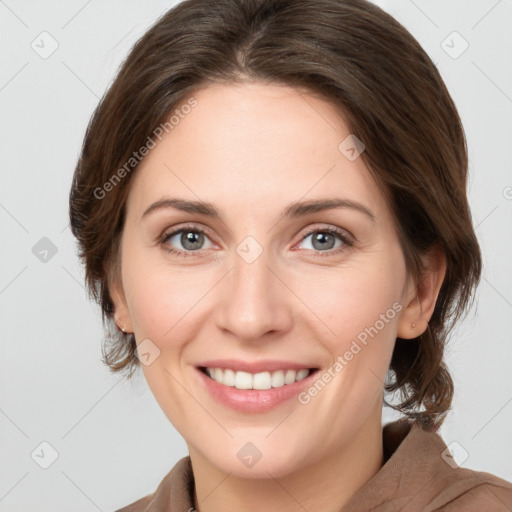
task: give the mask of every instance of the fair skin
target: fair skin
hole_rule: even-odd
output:
[[[112,289],[117,324],[134,333],[138,343],[147,339],[161,352],[151,364],[142,366],[147,383],[165,414],[187,442],[194,473],[198,511],[209,512],[224,510],[337,512],[382,466],[382,392],[396,337],[411,339],[426,331],[445,272],[444,258],[432,254],[428,259],[431,269],[418,286],[408,276],[395,225],[385,201],[361,157],[350,162],[337,146],[352,132],[331,104],[288,87],[255,82],[242,85],[212,85],[193,94],[199,104],[144,158],[131,184],[121,245],[121,271]],[[195,367],[202,361],[225,358],[249,361],[266,359],[293,360],[326,371],[366,327],[371,326],[397,302],[402,307],[307,405],[293,398],[265,412],[253,413],[236,410],[216,401],[205,389]],[[294,218],[283,216],[283,211],[291,202],[343,198],[365,206],[375,218],[351,207],[327,209]],[[219,211],[221,219],[164,206],[142,216],[153,203],[169,197],[209,203]],[[237,246],[248,236],[254,237],[263,252],[250,264],[237,253]],[[179,234],[161,243],[162,235],[180,229],[194,233],[194,226],[205,229],[205,238],[187,246]],[[252,468],[242,464],[236,453],[249,441],[263,454]],[[332,245],[315,243],[313,233],[325,233],[325,228],[337,228],[353,239],[350,245],[331,235]],[[185,258],[168,252],[170,248],[187,253]]]

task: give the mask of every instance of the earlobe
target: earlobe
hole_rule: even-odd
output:
[[[114,304],[114,316],[117,327],[124,333],[129,333],[133,332],[130,314],[127,305],[126,299],[122,285],[118,279],[111,286],[110,288],[112,300]]]
[[[430,251],[427,256],[423,258],[424,270],[421,281],[415,286],[409,289],[407,294],[408,302],[399,319],[398,326],[397,336],[404,339],[412,339],[417,337],[424,333],[428,327],[428,323],[433,314],[438,296],[446,273],[446,257],[441,249],[436,247]]]
[[[410,300],[401,314],[398,324],[397,337],[404,339],[413,339],[421,335],[427,329],[428,318],[425,323],[423,320],[424,317],[421,303],[417,294]]]

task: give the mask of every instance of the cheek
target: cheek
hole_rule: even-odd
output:
[[[209,300],[208,293],[215,285],[215,272],[200,272],[196,269],[190,268],[181,270],[159,261],[150,263],[147,259],[142,265],[137,265],[137,258],[132,258],[126,265],[126,271],[124,276],[125,290],[133,326],[138,341],[148,338],[160,349],[162,356],[167,356],[170,348],[175,349],[193,337],[195,329],[199,329],[200,323],[195,321],[197,317],[206,306]],[[142,273],[141,268],[146,269]]]
[[[317,316],[311,315],[316,326],[316,332],[333,358],[342,355],[350,349],[357,357],[347,354],[365,365],[371,361],[384,362],[390,354],[395,342],[398,316],[403,306],[400,304],[402,287],[405,271],[401,266],[398,259],[396,264],[372,261],[371,265],[363,264],[342,269],[332,270],[321,279],[310,280],[302,290],[302,296],[307,297],[307,305]]]
[[[400,302],[403,278],[401,265],[394,266],[383,263],[378,264],[374,261],[369,265],[363,264],[347,268],[331,269],[322,276],[318,276],[301,284],[303,296],[307,297],[307,305],[319,316],[318,324],[322,319],[333,340],[344,343],[355,337],[366,328],[372,326],[377,323],[379,330],[389,331],[389,326],[396,324],[398,307],[393,308],[393,304]],[[386,328],[382,326],[381,315],[384,315]]]
[[[330,355],[330,365],[318,378],[328,383],[316,407],[324,406],[325,413],[316,410],[315,414],[322,418],[325,425],[337,425],[363,418],[378,403],[387,374],[396,338],[397,320],[402,307],[400,289],[401,276],[382,267],[386,265],[374,263],[374,269],[365,265],[359,268],[353,267],[342,272],[332,272],[328,279],[311,281],[309,289],[310,307],[322,320],[310,315],[313,336]],[[316,381],[303,399],[316,396],[316,389],[323,389],[323,385],[317,385]],[[344,415],[337,415],[340,410],[346,411]],[[327,431],[324,436],[330,437]]]

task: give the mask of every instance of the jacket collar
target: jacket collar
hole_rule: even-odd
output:
[[[437,510],[444,505],[454,501],[470,490],[483,484],[491,484],[512,491],[512,484],[487,473],[480,473],[456,465],[444,441],[435,430],[425,430],[419,425],[402,419],[386,424],[382,430],[384,463],[380,470],[365,484],[356,493],[343,508],[341,512],[358,512],[371,510],[373,512],[394,512],[398,510],[423,510],[427,505],[429,510]],[[137,508],[128,508],[125,512],[168,512],[172,507],[172,512],[194,512],[194,479],[190,457],[186,456],[179,460],[162,481],[154,494],[142,499],[136,504]]]

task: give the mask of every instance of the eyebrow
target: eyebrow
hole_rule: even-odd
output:
[[[365,215],[375,222],[376,217],[367,207],[360,203],[352,200],[340,198],[334,198],[330,199],[314,200],[293,203],[287,206],[283,212],[283,216],[287,218],[296,218],[321,211],[325,210],[341,208],[351,209],[359,212]],[[158,210],[171,208],[183,211],[189,213],[194,213],[204,215],[222,221],[220,213],[211,203],[173,198],[165,198],[151,204],[144,212],[141,219]]]

